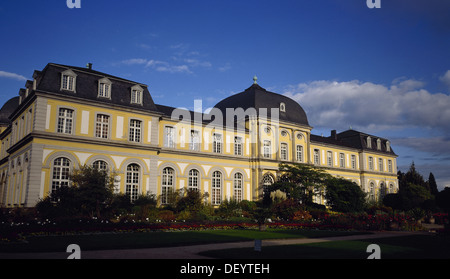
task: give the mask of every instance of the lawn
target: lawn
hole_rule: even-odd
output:
[[[0,252],[65,252],[68,244],[77,244],[84,250],[128,249],[139,248],[150,248],[191,245],[228,242],[247,241],[257,239],[309,238],[362,234],[358,232],[342,231],[308,230],[284,229],[269,229],[265,231],[260,231],[256,229],[234,229],[232,230],[215,230],[193,231],[160,232],[111,233],[57,236],[36,236],[28,237],[25,243],[0,243]]]
[[[367,259],[370,254],[366,252],[367,246],[371,244],[376,244],[380,246],[381,254],[381,259],[450,259],[450,238],[447,236],[431,235],[414,235],[388,238],[328,242],[305,244],[262,247],[262,252],[257,252],[252,248],[241,248],[201,252],[201,255],[223,259]]]

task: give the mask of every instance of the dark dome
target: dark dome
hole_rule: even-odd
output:
[[[20,99],[19,95],[8,100],[3,106],[0,110],[0,125],[6,125],[10,124],[9,116],[12,114],[19,105],[19,99]]]
[[[279,117],[280,121],[283,121],[309,126],[308,120],[305,112],[301,106],[295,101],[288,97],[276,93],[270,92],[255,83],[245,91],[226,98],[215,105],[215,108],[219,109],[223,112],[224,116],[227,108],[241,108],[245,110],[249,108],[255,108],[258,113],[260,108],[267,109],[267,116],[270,117],[271,108],[280,108],[280,104],[284,103],[285,111],[279,110]]]

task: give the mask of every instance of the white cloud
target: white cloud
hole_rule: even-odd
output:
[[[21,81],[26,81],[27,79],[27,78],[21,75],[13,73],[2,71],[0,71],[0,77],[13,79]]]
[[[130,65],[143,65],[146,67],[152,68],[159,72],[180,73],[192,73],[188,65],[173,65],[167,62],[163,61],[155,60],[151,59],[151,60],[140,58],[136,58],[132,59],[123,60],[121,64]]]
[[[425,127],[440,129],[450,136],[450,96],[440,93],[433,94],[422,88],[425,84],[419,80],[396,80],[388,87],[384,85],[369,82],[353,81],[340,82],[334,81],[316,81],[290,86],[285,90],[285,94],[300,103],[307,113],[310,124],[316,127],[332,127],[336,129],[346,129],[350,126],[364,130],[378,130]]]
[[[147,59],[137,58],[133,58],[135,59],[131,59],[123,60],[122,63],[128,65],[138,65],[147,64]]]
[[[440,77],[440,80],[450,88],[450,70],[448,70],[444,75]]]

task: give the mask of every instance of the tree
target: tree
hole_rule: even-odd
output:
[[[430,192],[433,196],[437,196],[438,192],[439,193],[436,181],[434,176],[432,172],[430,172],[428,180],[428,184],[429,186]]]
[[[282,174],[278,180],[273,184],[269,188],[268,194],[277,190],[279,190],[285,193],[288,199],[293,199],[302,203],[303,204],[311,204],[314,193],[322,191],[326,180],[330,175],[319,169],[312,166],[295,163],[290,164],[279,164],[279,170]]]
[[[366,195],[359,186],[355,183],[350,181],[343,178],[335,177],[329,177],[326,181],[326,192],[325,197],[327,201],[327,205],[331,207],[334,211],[345,212],[359,212],[364,210],[366,203]]]
[[[94,216],[94,211],[97,218],[101,218],[101,210],[105,208],[111,201],[113,195],[114,183],[114,176],[109,174],[107,170],[100,170],[91,166],[80,166],[80,169],[74,169],[71,177],[72,185],[77,191],[78,199],[82,202],[81,209],[90,216]]]
[[[437,205],[445,211],[448,212],[450,212],[450,187],[445,187],[445,189],[439,192],[436,197],[436,201]]]

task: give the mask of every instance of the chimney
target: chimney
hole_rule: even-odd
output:
[[[86,68],[90,70],[92,70],[92,65],[94,64],[90,63],[87,63]]]
[[[337,137],[336,130],[332,130],[331,133],[331,138],[335,140],[337,140]]]

